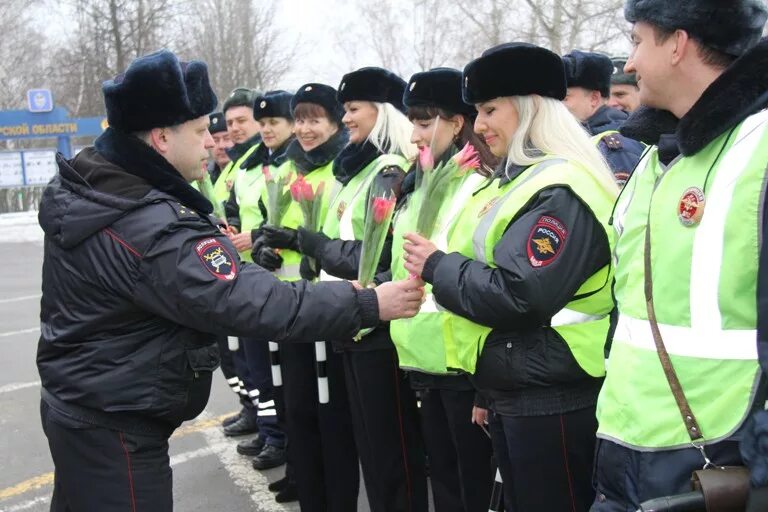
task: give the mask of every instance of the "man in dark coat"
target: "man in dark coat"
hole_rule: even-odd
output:
[[[179,62],[174,54],[165,50],[136,59],[125,72],[102,84],[110,128],[69,162],[58,155],[59,174],[46,186],[38,217],[45,232],[40,337],[37,362],[42,384],[41,417],[56,470],[51,510],[172,511],[172,488],[167,439],[182,422],[198,415],[208,402],[212,372],[220,362],[214,335],[233,334],[264,341],[348,337],[383,320],[415,314],[421,301],[420,283],[401,282],[371,290],[357,290],[348,282],[317,284],[280,282],[260,266],[238,263],[235,249],[210,216],[212,205],[187,183],[200,177],[212,143],[208,115],[217,103],[203,62]]]
[[[625,112],[609,107],[607,103],[610,93],[610,82],[614,67],[610,59],[603,54],[574,51],[563,56],[568,88],[564,103],[571,112],[585,127],[608,163],[619,185],[623,186],[642,155],[644,147],[640,142],[621,135],[618,131],[628,116]]]

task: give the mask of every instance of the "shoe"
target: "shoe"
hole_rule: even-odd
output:
[[[258,426],[256,418],[249,415],[242,415],[239,419],[233,423],[227,426],[223,429],[225,435],[230,437],[241,436],[256,433],[258,432]]]
[[[226,427],[234,423],[240,419],[243,413],[242,410],[237,413],[226,418],[221,423],[222,427]]]
[[[279,466],[285,464],[286,460],[286,453],[284,448],[280,448],[270,445],[266,445],[259,455],[258,455],[253,459],[252,464],[253,468],[259,470],[271,469]]]
[[[269,491],[277,493],[282,491],[287,488],[292,484],[287,476],[268,484],[268,489]]]
[[[242,441],[238,443],[236,449],[238,454],[255,457],[260,454],[264,448],[265,444],[264,440],[259,436],[253,438],[248,440]]]
[[[281,491],[276,494],[275,499],[276,503],[285,503],[298,501],[298,495],[297,486],[293,483],[289,483],[287,487]]]

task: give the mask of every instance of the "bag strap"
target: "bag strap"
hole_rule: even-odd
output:
[[[659,358],[667,380],[680,412],[688,434],[692,442],[703,439],[703,435],[682,388],[662,339],[655,313],[653,301],[653,287],[652,278],[650,224],[650,218],[646,226],[644,252],[644,288],[648,318],[657,352]]]

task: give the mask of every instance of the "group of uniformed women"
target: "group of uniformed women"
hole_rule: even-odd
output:
[[[323,183],[321,230],[305,228],[299,205],[292,205],[277,225],[269,220],[254,233],[252,259],[284,279],[357,280],[370,189],[388,190],[398,198],[394,222],[378,267],[377,283],[409,277],[425,281],[425,303],[416,318],[384,324],[351,340],[315,340],[279,347],[289,454],[302,511],[357,511],[359,459],[371,511],[427,511],[427,473],[436,511],[487,511],[496,464],[503,476],[506,510],[587,510],[594,497],[591,480],[595,430],[595,404],[604,373],[604,349],[612,306],[610,253],[613,239],[607,223],[618,189],[608,167],[582,127],[561,103],[567,91],[563,65],[557,54],[530,44],[511,43],[491,48],[461,71],[443,67],[416,74],[407,82],[383,68],[366,67],[344,75],[337,90],[317,82],[304,85],[293,95],[272,92],[256,100],[253,112],[260,123],[263,148],[252,154],[278,175],[302,176],[314,188]],[[454,175],[447,180],[434,231],[430,240],[416,233],[418,211],[433,198],[418,192],[422,167],[416,162],[417,149],[430,148],[437,167],[469,143],[479,152],[478,170]],[[327,396],[318,396],[318,373],[327,383]]]

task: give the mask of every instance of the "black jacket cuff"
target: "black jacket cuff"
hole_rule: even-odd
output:
[[[374,289],[363,289],[357,291],[358,302],[360,306],[361,314],[361,328],[371,328],[377,326],[379,322],[379,313],[378,298]]]
[[[424,267],[422,273],[422,279],[426,282],[432,284],[435,270],[439,264],[442,258],[446,255],[443,251],[437,250],[430,255],[425,262]]]
[[[297,239],[299,247],[299,251],[303,254],[314,258],[319,261],[321,258],[319,257],[325,244],[329,239],[325,234],[308,230],[299,226],[297,235]]]

